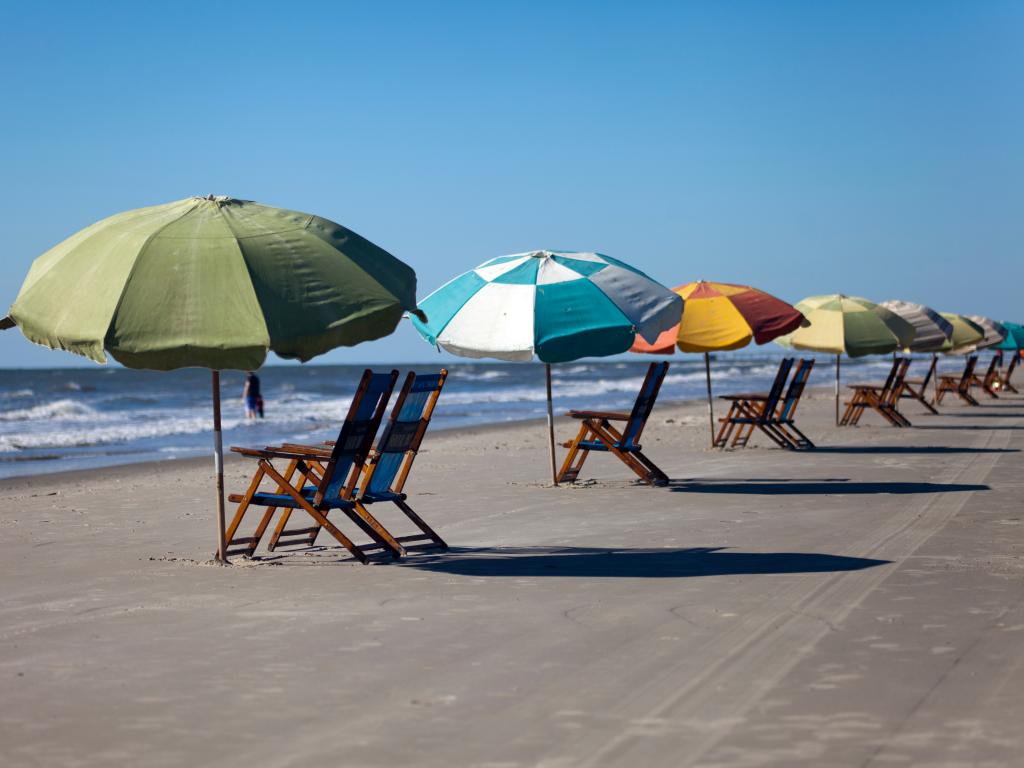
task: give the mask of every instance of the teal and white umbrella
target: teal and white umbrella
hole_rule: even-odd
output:
[[[590,357],[608,356],[628,351],[638,334],[652,344],[660,334],[678,324],[682,309],[682,298],[628,264],[598,253],[535,251],[494,258],[446,283],[418,304],[427,321],[412,317],[413,324],[428,342],[461,357],[522,361],[537,360],[546,363],[548,419],[553,477],[555,473],[550,364]]]

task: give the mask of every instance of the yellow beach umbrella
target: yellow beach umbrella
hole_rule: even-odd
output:
[[[886,353],[909,347],[916,333],[913,325],[893,312],[864,298],[834,294],[808,297],[794,305],[803,314],[807,322],[795,331],[775,340],[783,347],[836,354],[835,404],[837,425],[839,420],[840,359],[843,354],[853,357]]]
[[[712,445],[714,440],[714,422],[710,372],[710,352],[735,350],[746,346],[753,341],[759,344],[764,344],[799,327],[803,320],[802,314],[791,305],[765,292],[749,286],[698,280],[672,289],[684,299],[680,323],[662,334],[651,345],[638,335],[631,351],[652,354],[671,354],[676,347],[681,351],[704,353],[709,417]]]

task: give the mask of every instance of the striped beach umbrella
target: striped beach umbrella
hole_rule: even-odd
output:
[[[1007,337],[993,348],[1003,350],[1019,350],[1024,349],[1024,326],[1016,323],[1004,321],[1000,323],[1007,331]]]
[[[1008,333],[1006,328],[999,323],[987,317],[976,315],[971,315],[967,318],[981,328],[984,334],[982,340],[976,343],[974,349],[985,349],[996,346],[1004,341],[1007,337]]]
[[[940,350],[949,345],[953,330],[953,325],[937,311],[925,305],[898,300],[888,300],[879,305],[890,310],[913,325],[915,332],[914,338],[906,351],[921,352],[932,352]]]
[[[630,351],[653,354],[671,354],[675,348],[685,352],[704,353],[709,417],[712,443],[714,439],[714,421],[710,369],[710,352],[741,349],[753,341],[760,345],[796,329],[803,321],[803,315],[791,305],[765,292],[749,286],[716,282],[696,281],[672,289],[684,300],[682,316],[675,326],[661,334],[652,345],[638,335]]]
[[[839,420],[840,373],[841,356],[857,357],[874,354],[882,354],[909,347],[913,342],[915,330],[912,324],[890,310],[866,299],[838,294],[807,297],[794,306],[804,315],[807,322],[795,331],[776,340],[780,345],[791,348],[835,354],[836,359],[835,397],[836,424]]]
[[[555,467],[550,364],[583,358],[606,356],[628,351],[637,334],[651,342],[679,322],[683,300],[642,272],[616,259],[597,253],[540,250],[493,258],[451,280],[419,303],[427,319],[412,318],[413,325],[428,342],[457,356],[515,361],[539,360],[546,364],[548,421],[553,479]]]

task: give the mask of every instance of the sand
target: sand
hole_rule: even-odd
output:
[[[1024,764],[1024,519],[1020,449],[1024,448],[1024,398],[987,401],[980,410],[951,406],[938,418],[906,406],[916,428],[897,431],[868,414],[861,429],[831,427],[832,401],[821,395],[802,404],[801,424],[822,449],[795,455],[766,445],[735,452],[707,451],[706,416],[701,404],[658,406],[644,441],[648,453],[674,479],[667,489],[637,486],[626,468],[608,456],[591,457],[579,488],[547,488],[544,429],[527,424],[429,435],[410,484],[411,502],[453,545],[447,554],[414,554],[402,563],[359,565],[334,546],[218,567],[207,563],[214,545],[210,460],[193,460],[3,481],[0,520],[0,762],[5,766],[535,766],[1007,766]],[[227,464],[229,489],[242,489],[251,466],[237,459]]]

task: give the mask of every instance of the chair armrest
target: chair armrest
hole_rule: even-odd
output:
[[[323,458],[323,454],[318,452],[311,452],[304,450],[290,450],[285,447],[277,447],[269,446],[263,449],[257,449],[231,446],[230,450],[245,456],[261,458],[281,458],[307,460],[318,460]]]
[[[630,414],[619,412],[585,411],[571,410],[566,413],[571,417],[581,419],[600,419],[624,421],[629,421]]]
[[[765,401],[769,399],[769,395],[766,393],[741,393],[739,394],[723,395],[718,397],[721,399],[735,401]]]

